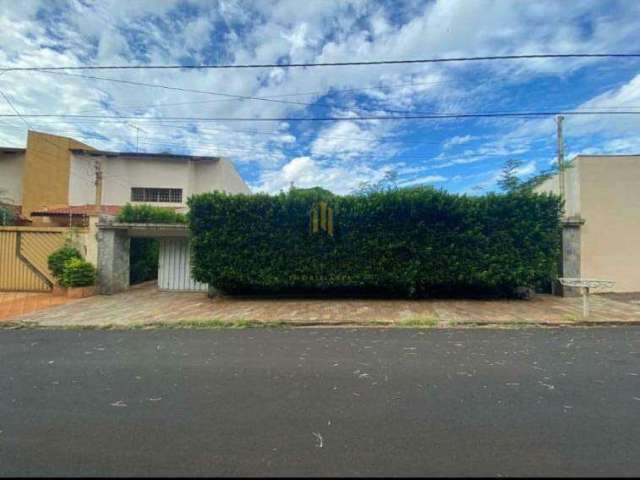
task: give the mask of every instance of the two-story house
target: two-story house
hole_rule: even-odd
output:
[[[115,213],[126,203],[144,203],[173,208],[179,211],[186,211],[186,200],[191,194],[213,191],[222,191],[232,193],[250,193],[249,188],[228,160],[221,157],[190,156],[186,155],[99,151],[88,145],[73,139],[29,130],[26,148],[0,148],[0,189],[6,202],[20,208],[22,215],[36,224],[43,223],[62,225],[77,224],[86,220],[87,216],[103,213]]]
[[[215,191],[231,193],[252,193],[228,160],[218,157],[102,151],[71,138],[29,131],[26,148],[0,148],[0,202],[11,207],[19,214],[20,221],[36,227],[84,227],[76,243],[87,260],[95,265],[99,263],[99,245],[98,224],[101,215],[116,215],[126,203],[138,204],[142,203],[171,208],[184,213],[187,209],[187,199],[191,194]],[[190,277],[188,241],[185,237],[177,239],[164,239],[160,245],[161,257],[160,266],[163,282],[160,288],[175,289],[205,289],[206,285],[197,284]],[[175,263],[177,257],[184,265],[175,271],[166,267]]]

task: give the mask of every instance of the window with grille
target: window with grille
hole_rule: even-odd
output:
[[[164,188],[149,188],[135,187],[131,189],[131,201],[138,202],[151,202],[174,203],[182,203],[182,189]]]

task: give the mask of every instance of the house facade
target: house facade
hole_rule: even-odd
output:
[[[640,235],[640,155],[579,155],[571,161],[564,174],[565,228],[563,243],[565,276],[611,280],[615,281],[615,286],[608,291],[621,292],[640,292],[640,253],[637,246]],[[536,188],[538,192],[560,193],[559,177],[555,174]]]
[[[124,204],[146,204],[174,209],[179,212],[187,212],[187,200],[192,194],[218,191],[236,194],[250,194],[250,190],[229,161],[221,157],[190,156],[186,155],[101,151],[73,139],[29,130],[26,148],[0,148],[0,200],[20,213],[22,221],[34,227],[83,227],[75,242],[85,258],[101,268],[100,235],[99,221],[106,215],[114,218]],[[164,238],[160,245],[160,258],[161,288],[180,290],[206,290],[206,286],[191,280],[188,258],[188,238],[181,229],[175,238]],[[126,268],[128,272],[128,237],[119,244],[117,255],[126,256]],[[128,284],[128,273],[121,284],[125,289]],[[153,237],[159,232],[151,231],[148,236]]]
[[[106,207],[111,211],[129,202],[135,204],[144,203],[186,211],[186,201],[191,194],[215,191],[222,191],[230,193],[250,193],[250,190],[229,161],[225,158],[166,154],[155,154],[131,152],[113,152],[99,151],[90,146],[69,138],[29,130],[26,149],[10,148],[0,148],[0,189],[11,204],[21,207],[22,215],[36,223],[49,222],[58,224],[63,221],[58,218],[65,207],[87,207],[83,209],[69,209],[70,218],[82,214],[101,213],[91,206]],[[56,211],[58,215],[46,215],[50,211]]]

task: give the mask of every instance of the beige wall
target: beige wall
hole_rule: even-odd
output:
[[[200,161],[166,158],[119,157],[72,155],[71,164],[71,171],[77,173],[70,176],[70,196],[71,205],[93,204],[95,200],[95,184],[84,180],[81,176],[92,170],[97,160],[101,163],[103,174],[103,184],[102,205],[123,205],[131,200],[131,188],[136,187],[169,188],[180,188],[184,191],[182,204],[170,203],[152,203],[157,206],[182,207],[186,210],[186,202],[189,196],[196,193],[218,190],[233,193],[250,193],[249,189],[230,163],[226,160],[216,159]]]
[[[566,170],[566,193],[565,210],[567,216],[580,216],[585,222],[581,228],[580,243],[581,258],[580,265],[582,278],[591,278],[612,280],[617,283],[611,291],[624,292],[640,291],[640,198],[640,155],[600,156],[587,156],[579,155],[573,161],[573,168]],[[558,192],[558,178],[552,177],[539,186],[535,191],[545,191]]]
[[[192,189],[191,193],[199,193],[217,191],[221,191],[236,194],[242,193],[247,194],[251,193],[250,189],[242,179],[233,166],[227,159],[221,159],[210,164],[207,162],[194,162],[195,184]]]
[[[574,160],[565,171],[565,197],[564,212],[566,217],[570,217],[579,216],[581,211],[580,180],[580,163]],[[548,192],[558,194],[560,193],[559,184],[559,178],[557,174],[546,180],[535,189],[536,192]]]
[[[0,202],[5,201],[14,205],[22,205],[22,186],[25,154],[24,152],[10,153],[0,153]]]
[[[615,292],[640,291],[640,156],[579,156],[580,180],[581,214],[585,221],[581,234],[582,241],[581,260],[582,277],[590,278],[602,278],[616,281]]]

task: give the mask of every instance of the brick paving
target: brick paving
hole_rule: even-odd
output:
[[[41,310],[48,309],[54,306],[61,305],[69,302],[70,300],[63,296],[55,296],[49,293],[19,292],[0,292],[0,322],[4,321],[3,320]]]
[[[469,323],[532,323],[569,324],[581,321],[581,298],[562,298],[541,294],[530,300],[413,300],[391,299],[323,299],[239,298],[221,297],[210,299],[203,293],[161,292],[151,284],[146,284],[112,296],[96,296],[69,302],[62,305],[7,318],[14,321],[33,322],[45,326],[84,326],[149,324],[159,322],[217,319],[230,321],[245,320],[264,322],[288,322],[292,324],[364,324],[372,322],[399,322],[414,317],[435,318],[441,326]],[[592,295],[592,322],[640,322],[640,304],[630,300],[609,298],[603,295]]]

